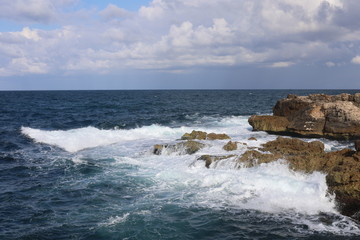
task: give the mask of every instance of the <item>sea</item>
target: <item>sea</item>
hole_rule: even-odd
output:
[[[283,159],[249,168],[242,167],[232,158],[219,161],[206,168],[203,160],[197,160],[202,154],[219,155],[229,155],[222,147],[229,140],[201,140],[205,147],[191,156],[183,151],[165,151],[160,155],[153,154],[153,145],[158,144],[176,144],[183,134],[195,130],[227,134],[240,146],[230,154],[239,156],[249,149],[256,147],[277,137],[263,132],[254,132],[248,122],[249,115],[258,114],[271,114],[276,101],[290,94],[305,95],[314,93],[338,94],[343,92],[354,94],[356,90],[148,90],[104,91],[0,91],[0,240],[19,239],[29,240],[80,239],[103,240],[132,239],[262,239],[276,240],[281,239],[360,239],[360,223],[339,213],[334,196],[328,193],[324,172],[306,173],[291,171]],[[354,146],[351,142],[319,139],[324,142],[326,152]],[[254,136],[257,140],[248,140]]]

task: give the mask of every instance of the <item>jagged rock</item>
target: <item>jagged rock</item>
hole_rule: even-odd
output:
[[[235,142],[229,141],[228,143],[223,146],[223,149],[227,151],[232,151],[237,150],[237,143]]]
[[[208,134],[206,139],[209,140],[221,140],[230,139],[230,137],[228,135],[224,134],[208,133],[210,134]]]
[[[205,147],[205,144],[199,142],[193,141],[184,141],[186,142],[182,142],[174,144],[158,144],[154,145],[153,150],[153,154],[157,155],[161,155],[165,150],[169,152],[178,152],[181,154],[193,154],[195,153],[204,147]]]
[[[184,149],[187,154],[193,154],[200,150],[201,149],[205,147],[205,144],[199,142],[193,141],[185,141],[187,142],[178,143],[177,146],[178,148],[183,149]]]
[[[207,133],[206,132],[198,131],[193,130],[191,133],[185,133],[181,138],[181,140],[196,140],[194,139],[201,140],[205,140],[207,135]]]
[[[340,151],[330,152],[325,152],[323,143],[318,141],[306,142],[297,139],[278,137],[276,140],[263,144],[260,151],[254,150],[248,150],[241,156],[236,159],[241,167],[251,167],[263,163],[268,163],[279,159],[283,159],[287,161],[291,169],[308,173],[319,171],[327,174],[326,180],[330,192],[336,194],[336,200],[340,203],[339,208],[343,214],[350,216],[360,212],[360,154],[349,149],[344,149]]]
[[[205,161],[205,165],[208,169],[212,163],[220,160],[228,159],[232,157],[235,157],[236,155],[217,156],[209,155],[204,155],[200,156],[197,160],[201,160]]]
[[[255,129],[253,130],[260,130],[270,132],[285,132],[287,129],[288,124],[289,126],[289,122],[286,117],[274,116],[257,116],[255,115],[250,117],[248,121],[249,121],[250,125]]]
[[[194,130],[190,133],[185,133],[181,138],[181,140],[193,140],[197,139],[198,140],[219,140],[230,139],[230,137],[228,135],[224,134],[208,133],[201,131],[196,131]]]
[[[305,136],[334,138],[339,139],[360,138],[360,92],[354,95],[342,94],[333,96],[322,94],[314,94],[307,96],[303,96],[289,95],[286,99],[282,99],[277,102],[273,109],[273,116],[250,116],[249,122],[253,129],[267,132],[292,135],[290,134]]]

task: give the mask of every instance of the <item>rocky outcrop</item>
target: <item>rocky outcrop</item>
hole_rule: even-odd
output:
[[[240,167],[251,167],[263,163],[267,163],[281,159],[284,159],[294,171],[301,171],[307,173],[311,173],[315,171],[319,171],[327,174],[326,180],[330,193],[335,193],[337,202],[339,203],[339,208],[342,213],[349,216],[354,216],[360,213],[360,152],[356,152],[349,149],[344,149],[340,151],[330,152],[325,152],[323,143],[319,141],[314,141],[309,143],[296,139],[278,137],[276,140],[263,144],[259,150],[248,150],[237,159]]]
[[[178,152],[181,154],[193,154],[195,153],[204,147],[205,147],[205,144],[199,142],[193,141],[188,141],[184,142],[180,142],[175,144],[158,144],[154,145],[152,153],[156,155],[160,155],[164,153],[165,152],[167,153]]]
[[[196,131],[194,130],[190,133],[185,133],[181,138],[181,140],[196,140],[194,139],[201,140],[221,140],[230,139],[230,137],[228,135],[224,134],[208,133],[201,131]]]
[[[310,137],[323,137],[339,139],[345,139],[360,138],[360,92],[354,95],[342,94],[333,96],[322,94],[314,94],[307,96],[288,95],[287,99],[282,99],[277,102],[273,109],[273,116],[251,116],[248,121],[254,130],[266,131],[272,133],[286,134],[291,135],[291,134]]]
[[[235,142],[229,141],[228,143],[223,146],[223,149],[227,151],[232,151],[237,150],[237,143]]]
[[[201,156],[196,160],[201,160],[205,161],[205,165],[208,169],[212,163],[222,160],[227,159],[234,157],[236,157],[236,155],[229,155],[221,156],[207,155],[203,155]]]

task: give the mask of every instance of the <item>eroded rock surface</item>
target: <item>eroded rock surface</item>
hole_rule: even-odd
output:
[[[196,140],[194,139],[201,140],[219,140],[230,139],[230,137],[228,135],[224,134],[208,133],[201,131],[196,131],[194,130],[190,133],[185,133],[181,138],[181,140]]]
[[[292,134],[304,136],[318,137],[319,136],[323,137],[341,139],[360,138],[360,92],[354,95],[342,94],[333,96],[322,94],[314,94],[307,96],[288,95],[287,99],[282,99],[277,102],[273,109],[273,116],[251,116],[248,121],[255,131],[256,130],[265,131],[273,133],[286,134]]]
[[[195,153],[204,147],[205,147],[205,144],[195,141],[187,141],[185,142],[181,142],[174,144],[158,144],[154,145],[153,150],[153,154],[160,155],[164,153],[166,151],[167,153],[178,152],[181,154],[193,154]]]
[[[237,150],[237,142],[235,142],[229,141],[228,143],[223,146],[223,149],[227,151],[232,151]]]

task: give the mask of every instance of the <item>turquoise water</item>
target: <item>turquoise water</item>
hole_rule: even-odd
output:
[[[358,223],[338,213],[332,196],[328,196],[324,173],[316,173],[308,175],[293,172],[281,161],[241,170],[231,158],[207,169],[204,163],[195,159],[202,154],[226,154],[222,148],[227,140],[203,141],[206,147],[194,155],[185,155],[180,152],[169,152],[158,156],[152,154],[152,145],[160,143],[174,143],[185,133],[195,129],[209,132],[226,133],[236,141],[246,143],[234,153],[240,155],[250,147],[255,147],[277,137],[260,132],[252,132],[246,118],[253,114],[270,114],[276,101],[290,93],[303,94],[318,92],[333,94],[352,91],[266,90],[241,90],[237,91],[80,91],[0,92],[0,239],[356,239],[360,234],[360,227]],[[328,151],[351,145],[345,142],[323,140]],[[259,141],[248,141],[254,135]]]

